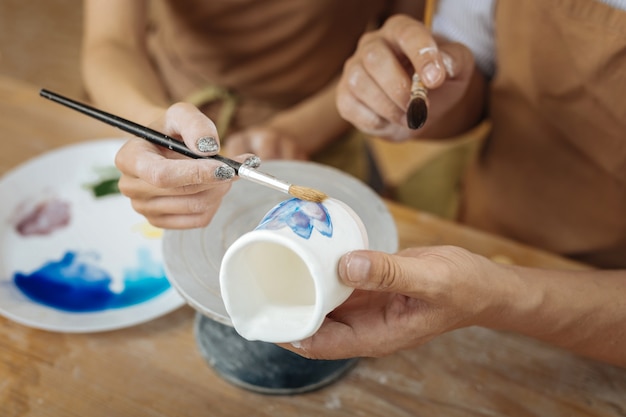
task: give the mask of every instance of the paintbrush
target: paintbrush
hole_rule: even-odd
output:
[[[125,119],[73,100],[42,88],[39,95],[48,99],[78,111],[84,114],[139,137],[147,140],[152,143],[166,148],[192,158],[199,159],[214,159],[226,164],[234,169],[238,176],[251,181],[285,193],[300,199],[319,203],[327,198],[327,194],[315,189],[291,184],[241,163],[219,155],[206,156],[195,154],[183,143],[167,135]]]
[[[412,79],[410,102],[407,111],[407,123],[409,128],[414,130],[422,127],[426,122],[428,115],[428,91],[422,82],[418,74],[414,72]],[[430,29],[432,24],[432,19],[435,7],[434,0],[426,0],[423,21],[426,28]]]

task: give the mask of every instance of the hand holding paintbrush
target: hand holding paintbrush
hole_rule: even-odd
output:
[[[465,45],[436,37],[423,22],[405,15],[393,15],[380,28],[363,35],[354,54],[346,63],[338,85],[336,102],[340,115],[366,134],[395,141],[402,141],[410,138],[425,137],[434,138],[454,136],[472,127],[483,116],[479,107],[471,104],[473,96],[483,94],[484,80],[481,87],[480,76],[477,72],[472,53]]]
[[[305,186],[294,185],[257,170],[255,167],[218,155],[203,156],[192,152],[184,143],[153,129],[141,125],[68,98],[42,88],[39,95],[51,100],[134,135],[157,145],[194,159],[213,159],[223,163],[234,170],[236,174],[240,177],[304,200],[320,202],[328,197],[322,192]]]
[[[410,102],[407,111],[407,124],[410,129],[420,129],[425,123],[428,116],[428,91],[418,74],[414,73],[412,78]],[[429,29],[432,27],[432,20],[435,7],[435,0],[426,0],[423,19],[424,26]]]

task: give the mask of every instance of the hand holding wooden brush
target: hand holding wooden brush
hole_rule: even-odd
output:
[[[414,72],[412,79],[411,93],[409,105],[407,111],[407,123],[409,128],[414,130],[422,127],[426,122],[428,115],[428,91],[418,74]],[[423,22],[426,27],[430,29],[432,26],[432,22],[435,6],[435,0],[426,0]]]

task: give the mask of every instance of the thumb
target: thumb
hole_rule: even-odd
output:
[[[410,278],[411,274],[410,262],[408,262],[406,257],[398,256],[376,251],[359,250],[347,253],[340,259],[338,269],[339,275],[343,283],[354,288],[373,291],[379,291],[403,293],[407,293],[411,292],[414,286]]]

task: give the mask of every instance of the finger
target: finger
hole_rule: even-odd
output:
[[[189,185],[176,188],[160,188],[146,182],[139,178],[122,175],[118,182],[118,188],[123,195],[132,199],[148,199],[157,197],[182,196],[196,194],[217,186],[208,184]]]
[[[340,114],[344,119],[356,126],[362,131],[367,134],[372,135],[386,136],[385,134],[390,127],[390,123],[373,111],[364,103],[355,98],[351,91],[343,89],[337,96],[337,107]]]
[[[376,102],[383,99],[380,99],[362,96],[364,100],[368,100],[367,104],[363,101],[357,99],[348,87],[342,87],[342,83],[346,82],[342,79],[339,85],[336,101],[338,111],[342,118],[351,123],[366,134],[394,141],[402,141],[410,138],[414,136],[414,131],[408,128],[406,117],[406,110],[392,110],[393,115],[386,115],[389,119],[382,117],[376,112],[385,113],[385,110],[372,110],[371,106],[376,107]],[[388,108],[396,106],[394,105],[383,105]]]
[[[261,133],[261,132],[251,135],[252,151],[264,159],[305,159],[305,156],[299,147],[289,135],[285,135],[277,131],[272,130],[268,130]]]
[[[288,345],[286,344],[280,345],[285,348],[307,358],[319,360],[330,360],[369,356],[362,351],[363,344],[361,340],[357,337],[357,333],[349,325],[327,319],[320,329],[312,336],[304,340],[295,342]]]
[[[203,213],[205,214],[191,215],[169,215],[149,216],[145,216],[149,223],[155,227],[163,229],[168,229],[177,230],[197,228],[204,227],[208,225],[212,219],[214,213]]]
[[[270,128],[254,128],[242,132],[238,132],[228,137],[224,150],[229,154],[236,154],[244,152],[251,152],[259,156],[264,159],[304,159],[305,155],[300,149],[288,136]]]
[[[265,129],[251,129],[244,134],[249,147],[248,151],[260,156],[262,159],[277,159],[281,157],[281,139],[275,130]]]
[[[219,187],[215,187],[209,190],[190,195],[176,196],[165,196],[146,199],[136,198],[132,199],[132,205],[135,210],[147,217],[151,216],[168,215],[191,215],[202,214],[208,212],[214,212],[220,204],[223,197],[228,191],[231,185],[229,182]]]
[[[445,43],[440,45],[440,50],[445,62],[447,77],[446,81],[439,88],[429,90],[428,99],[431,104],[428,111],[429,121],[449,120],[453,125],[455,120],[479,120],[483,115],[484,110],[480,105],[462,109],[458,106],[465,102],[464,97],[484,94],[480,75],[475,66],[473,55],[469,49],[460,43]],[[437,130],[435,137],[450,136],[446,131],[445,124],[437,123],[432,125],[427,122],[422,131],[422,135],[429,137],[432,133],[431,126]]]
[[[204,165],[206,161],[199,161],[195,162],[178,160],[164,160],[160,165],[153,167],[138,163],[136,177],[123,175],[118,184],[123,194],[133,198],[141,198],[157,196],[194,194],[198,192],[218,186],[227,181],[233,181],[236,177],[236,171],[231,167],[216,161],[210,165]]]
[[[232,158],[234,159],[234,160],[242,163],[243,164],[252,168],[257,168],[261,165],[262,161],[262,159],[258,156],[254,154],[250,153],[243,153]]]
[[[223,149],[225,154],[230,155],[239,155],[245,153],[255,154],[264,159],[268,158],[274,155],[273,151],[268,152],[267,148],[272,139],[268,132],[265,132],[253,129],[252,129],[232,133],[227,139]]]
[[[309,358],[330,360],[357,357],[379,357],[384,356],[409,346],[412,335],[410,330],[400,324],[407,321],[395,322],[390,322],[384,312],[377,310],[370,310],[349,321],[336,320],[328,317],[318,331],[312,336],[306,339],[292,344],[286,348]]]
[[[429,270],[421,271],[416,263],[415,258],[408,256],[391,255],[386,253],[373,251],[360,251],[349,252],[341,258],[339,264],[339,274],[345,284],[355,288],[372,291],[394,292],[407,295],[420,295],[423,284],[429,280],[423,278],[423,274],[427,274]]]
[[[222,147],[222,153],[227,156],[231,157],[234,155],[238,155],[242,154],[246,152],[250,152],[246,139],[240,132],[229,135],[226,139],[224,144]]]
[[[475,67],[475,60],[471,51],[465,46],[459,43],[453,42],[448,42],[440,45],[439,47],[447,77],[449,79],[467,79]]]
[[[410,88],[410,81],[405,71],[401,68],[394,68],[397,61],[386,47],[380,54],[376,54],[376,60],[380,58],[386,62],[371,62],[369,68],[365,68],[357,63],[348,67],[346,71],[345,82],[353,97],[362,103],[366,103],[370,110],[388,122],[401,124],[404,117],[406,104],[409,100]],[[378,55],[390,55],[386,58],[378,57]],[[369,58],[374,54],[368,54]]]
[[[125,142],[116,155],[116,163],[122,163],[122,167],[133,167],[132,162],[139,158],[144,158],[149,159],[155,162],[164,158],[169,159],[186,159],[187,157],[165,147],[155,145],[146,140],[135,137],[131,137]]]
[[[195,153],[206,155],[212,155],[217,154],[220,148],[219,138],[215,124],[205,115],[201,111],[191,104],[181,102],[170,106],[166,112],[164,129],[166,134],[182,139],[187,147]]]
[[[279,158],[283,159],[296,160],[308,160],[306,153],[301,149],[299,145],[292,140],[288,139],[284,139],[281,146]]]
[[[405,15],[396,15],[387,20],[381,29],[380,34],[389,44],[398,56],[406,57],[410,62],[414,71],[418,73],[426,86],[430,88],[438,87],[446,78],[445,68],[436,43],[429,30],[421,23]]]
[[[234,170],[230,169],[222,163],[211,159],[205,159],[197,160],[189,158],[177,159],[169,159],[154,151],[154,146],[138,139],[134,139],[127,142],[116,155],[115,164],[123,173],[131,177],[139,178],[154,187],[164,189],[173,189],[191,186],[212,184],[233,178],[235,174]]]

